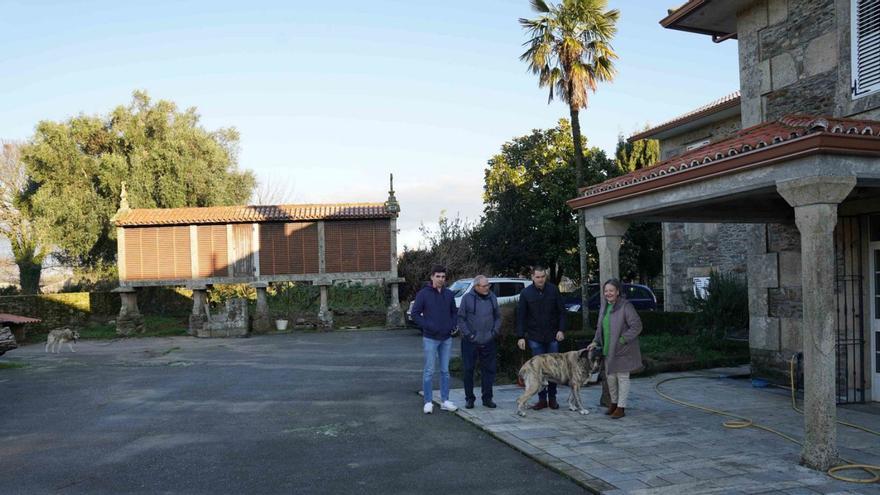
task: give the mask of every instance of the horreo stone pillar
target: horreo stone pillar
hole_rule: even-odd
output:
[[[333,315],[329,308],[328,298],[329,288],[332,282],[328,280],[321,280],[314,283],[320,287],[320,308],[317,316],[319,327],[329,329],[333,327]]]
[[[118,287],[112,291],[120,294],[121,302],[120,311],[116,322],[117,330],[117,334],[121,336],[130,336],[144,331],[144,322],[143,317],[139,311],[137,303],[137,294],[135,289],[131,287]]]
[[[207,286],[196,286],[192,288],[192,297],[193,305],[189,320],[188,335],[197,336],[202,331],[209,319],[208,307],[207,290]]]
[[[601,284],[612,278],[619,278],[619,254],[622,238],[629,226],[629,222],[614,220],[610,220],[605,218],[587,219],[586,226],[590,233],[595,237],[599,256],[599,283]]]
[[[390,244],[390,272],[391,276],[386,282],[390,287],[390,299],[386,315],[386,326],[390,328],[399,328],[405,326],[404,314],[399,301],[399,283],[406,280],[402,278],[398,278],[398,261],[396,249],[397,241],[397,231],[396,220],[400,211],[400,207],[394,193],[393,184],[393,173],[390,176],[390,184],[389,197],[385,205],[386,209],[391,215],[389,222]]]
[[[267,290],[268,284],[264,283],[253,283],[256,291],[256,305],[252,328],[255,333],[267,333],[273,329],[273,324],[270,313],[267,298]]]
[[[804,367],[804,409],[805,435],[800,462],[810,467],[825,471],[837,463],[839,454],[836,442],[836,346],[834,289],[835,285],[835,251],[833,234],[837,220],[837,208],[857,184],[855,177],[818,176],[776,182],[777,191],[794,209],[796,225],[800,233],[802,256],[803,327]]]

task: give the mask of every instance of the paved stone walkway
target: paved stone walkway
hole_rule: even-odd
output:
[[[718,369],[699,372],[666,374],[633,380],[629,407],[625,419],[612,420],[598,407],[600,388],[593,386],[581,391],[583,402],[590,405],[590,414],[585,416],[566,410],[569,388],[560,386],[560,410],[529,411],[526,418],[515,417],[515,400],[522,390],[515,386],[496,387],[495,400],[499,407],[493,410],[481,406],[478,389],[476,406],[473,410],[459,409],[460,416],[533,458],[569,476],[591,491],[606,494],[685,494],[784,493],[788,494],[843,493],[880,494],[880,483],[866,485],[837,481],[824,474],[798,465],[800,447],[776,435],[752,428],[734,430],[722,427],[724,417],[681,406],[662,399],[654,390],[655,383],[674,376],[706,377],[665,382],[660,389],[678,399],[738,414],[799,439],[803,437],[803,418],[791,408],[789,392],[778,388],[754,389],[748,379],[725,378],[748,369]],[[880,437],[840,426],[838,436],[842,456],[855,462],[880,465]],[[880,405],[838,408],[839,418],[880,431]],[[459,389],[451,392],[451,399],[463,407],[465,394]],[[848,472],[848,476],[860,476],[861,472]]]

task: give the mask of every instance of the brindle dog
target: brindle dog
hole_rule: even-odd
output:
[[[567,384],[570,388],[570,393],[568,401],[570,410],[586,415],[590,412],[582,406],[579,394],[580,387],[596,381],[602,365],[602,353],[584,349],[579,351],[572,351],[564,353],[548,353],[532,357],[520,368],[519,375],[525,383],[525,390],[517,400],[517,414],[525,417],[525,408],[527,401],[551,381],[560,384]]]

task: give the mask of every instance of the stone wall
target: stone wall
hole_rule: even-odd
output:
[[[803,113],[874,119],[880,118],[880,93],[856,99],[851,98],[850,35],[850,0],[759,0],[738,15],[738,37],[742,118],[743,127],[748,127],[794,113]]]
[[[781,384],[788,384],[788,361],[794,353],[802,351],[802,295],[800,233],[794,225],[767,224],[765,232],[766,248],[765,252],[752,254],[748,260],[748,269],[751,363],[753,375]]]
[[[760,224],[714,224],[692,223],[663,223],[665,303],[664,310],[669,311],[689,311],[688,301],[693,297],[693,277],[707,277],[712,271],[745,274],[747,270],[747,260],[750,253],[760,252],[764,248],[763,239],[764,226]]]
[[[661,160],[665,160],[684,153],[688,144],[708,138],[712,142],[717,142],[733,135],[741,128],[741,120],[739,114],[719,121],[706,126],[664,139],[660,142],[661,152]]]
[[[76,326],[83,325],[91,318],[114,319],[119,312],[120,298],[119,293],[103,292],[90,293],[86,292],[11,296],[0,296],[0,312],[42,319],[40,324],[27,325],[28,331],[42,332],[63,326]],[[148,315],[161,315],[184,316],[189,314],[192,308],[191,291],[186,289],[167,287],[138,288],[138,302],[141,312]]]

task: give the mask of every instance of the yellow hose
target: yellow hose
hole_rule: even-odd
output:
[[[751,427],[775,434],[798,445],[803,445],[800,441],[782,432],[766,426],[754,423],[751,419],[728,412],[676,399],[660,391],[660,386],[665,383],[676,380],[699,378],[709,378],[701,376],[682,376],[668,378],[655,383],[655,392],[664,399],[677,404],[709,413],[734,418],[724,422],[723,427],[737,429]],[[846,464],[837,466],[828,470],[828,475],[841,481],[857,483],[874,483],[880,481],[880,466],[853,463],[847,459],[841,458]],[[854,469],[860,469],[868,473],[869,478],[852,478],[838,475],[837,472]],[[797,412],[803,414],[797,407],[796,402],[794,384],[794,358],[791,359],[789,368],[792,394],[792,407]],[[838,421],[838,423],[875,435],[880,435],[880,433],[865,427],[842,421]]]

